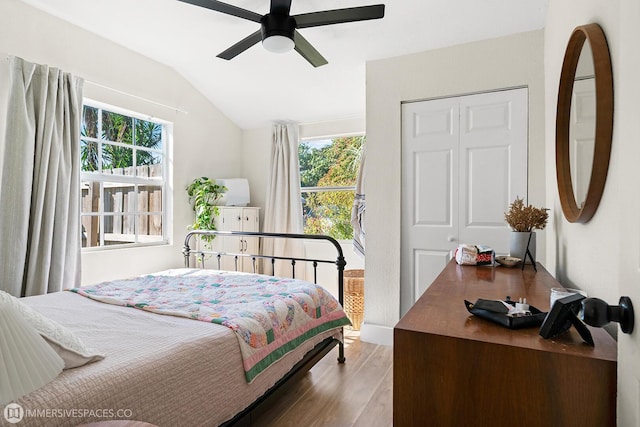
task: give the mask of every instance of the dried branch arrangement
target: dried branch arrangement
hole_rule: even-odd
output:
[[[510,205],[509,209],[505,214],[505,220],[514,231],[523,232],[529,232],[535,229],[544,229],[547,224],[549,213],[547,208],[537,208],[530,205],[526,206],[524,204],[524,200],[520,198],[516,198],[516,200]]]

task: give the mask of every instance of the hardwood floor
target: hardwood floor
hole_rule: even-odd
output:
[[[386,427],[392,425],[392,347],[360,342],[358,332],[345,330],[345,364],[337,364],[337,349],[333,350],[313,367],[305,376],[285,389],[275,404],[266,411],[254,425],[262,427],[308,426],[339,427],[353,426],[362,427]]]

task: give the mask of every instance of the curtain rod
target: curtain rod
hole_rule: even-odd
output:
[[[155,101],[139,96],[128,93],[118,89],[113,88],[85,79],[85,83],[88,83],[98,87],[118,93],[134,98],[141,100],[148,103],[152,104],[179,112],[179,113],[188,114],[188,111],[186,111],[177,107],[170,106],[159,102]],[[14,55],[8,54],[3,54],[2,59],[7,62]]]
[[[109,87],[89,80],[85,80],[85,82],[101,88],[141,100],[148,103],[176,111],[177,112],[185,114],[189,114],[188,111],[183,110],[177,107],[171,106],[155,101],[136,95],[125,92],[121,90]]]

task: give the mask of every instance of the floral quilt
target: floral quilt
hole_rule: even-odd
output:
[[[179,316],[224,325],[236,333],[241,349],[247,382],[251,382],[260,372],[308,339],[327,330],[346,325],[350,323],[338,301],[320,286],[301,280],[244,273],[196,269],[175,269],[128,279],[104,282],[96,285],[71,289],[75,293],[101,302],[135,308],[161,314]]]

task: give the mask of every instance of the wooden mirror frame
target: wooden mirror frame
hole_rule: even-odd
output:
[[[558,190],[564,215],[569,222],[585,223],[591,219],[596,212],[603,193],[609,165],[613,127],[613,83],[611,61],[608,47],[604,33],[599,25],[595,23],[576,27],[569,40],[564,57],[558,93],[556,125],[556,169]],[[595,74],[596,110],[595,143],[591,175],[585,200],[582,206],[578,206],[575,197],[572,182],[569,151],[570,137],[569,132],[571,116],[571,102],[576,69],[585,40],[589,42],[592,50]]]

